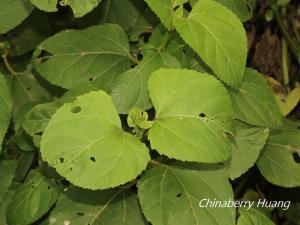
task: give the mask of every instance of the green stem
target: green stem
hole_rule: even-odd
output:
[[[295,42],[293,40],[289,34],[282,18],[277,9],[274,9],[275,15],[275,17],[283,36],[285,39],[291,51],[298,61],[300,63],[299,53],[300,51],[297,46]]]
[[[151,165],[165,167],[166,167],[168,166],[164,164],[154,160],[150,160],[149,163]]]
[[[287,44],[285,40],[283,38],[282,41],[282,60],[283,76],[283,81],[285,86],[288,87],[289,83],[289,74],[288,61],[288,57]]]
[[[19,73],[15,71],[10,64],[7,57],[8,53],[6,51],[2,56],[3,62],[5,66],[5,67],[10,74],[13,74],[14,75]]]
[[[133,64],[136,65],[140,63],[140,61],[132,55],[129,53],[128,55]]]

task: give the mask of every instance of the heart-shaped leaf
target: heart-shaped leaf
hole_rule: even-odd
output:
[[[74,184],[81,187],[92,189],[103,189],[120,185],[132,180],[144,170],[150,158],[147,147],[133,136],[123,131],[121,126],[121,122],[117,112],[113,104],[111,97],[102,91],[94,92],[79,96],[75,101],[66,104],[59,109],[57,111],[49,122],[42,137],[41,146],[41,152],[43,159],[56,168],[57,172]]]
[[[226,134],[234,131],[232,127],[232,112],[230,99],[223,85],[216,79],[210,75],[190,70],[170,69],[161,69],[153,73],[149,81],[149,91],[156,113],[154,122],[149,134],[149,139],[151,143],[151,147],[160,153],[172,158],[186,161],[203,162],[212,163],[225,161],[230,157],[231,149],[231,145]]]

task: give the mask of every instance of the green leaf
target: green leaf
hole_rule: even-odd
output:
[[[93,189],[103,189],[120,185],[132,180],[144,170],[150,158],[147,147],[131,135],[122,130],[120,119],[111,99],[106,93],[99,91],[79,96],[76,100],[71,103],[67,103],[57,111],[48,124],[42,137],[41,148],[41,152],[43,159],[56,169],[59,173],[75,185],[86,188]],[[97,173],[96,178],[93,174]]]
[[[0,13],[1,18],[0,23],[0,34],[5,33],[15,27],[19,24],[30,14],[34,7],[33,6],[30,2],[30,0],[15,0],[11,1],[5,0],[0,0],[0,6],[1,4]]]
[[[138,203],[137,196],[131,192],[120,189],[112,189],[101,191],[90,191],[71,187],[68,191],[61,195],[53,211],[52,211],[45,224],[57,225],[67,224],[74,225],[79,225],[86,224],[95,225],[99,224],[104,225],[146,225]]]
[[[48,1],[42,0],[31,0],[32,4],[33,4],[38,8],[45,11],[49,12],[53,12],[57,11],[57,4],[60,4],[62,6],[67,6],[67,5],[71,7],[75,17],[81,17],[93,10],[101,1],[102,0],[87,0],[83,1],[73,0],[61,0],[57,3],[59,1],[55,0],[46,0]]]
[[[13,103],[13,110],[14,118],[16,118],[16,115],[22,107],[23,107],[27,104],[32,103],[36,103],[45,101],[49,101],[51,98],[51,96],[47,90],[39,84],[34,75],[30,72],[25,72],[27,73],[19,74],[15,74],[9,78],[9,82],[10,92],[12,97]]]
[[[251,19],[252,17],[252,16],[256,2],[256,0],[216,0],[219,2],[235,13],[239,18],[242,22],[244,22]]]
[[[240,122],[236,122],[236,134],[235,143],[232,143],[233,148],[231,160],[229,162],[228,168],[231,179],[235,179],[239,177],[254,165],[259,156],[259,155],[265,144],[269,135],[269,129],[265,128],[254,127],[249,125],[244,124]]]
[[[150,96],[156,111],[154,123],[149,132],[149,138],[152,148],[165,155],[171,158],[187,161],[212,163],[225,161],[230,157],[231,151],[231,145],[226,134],[233,132],[232,123],[232,112],[230,99],[225,89],[221,83],[212,76],[194,71],[190,70],[170,69],[161,69],[153,73],[149,81],[149,86]]]
[[[199,170],[195,169],[193,170],[179,167],[164,166],[153,168],[143,176],[138,185],[138,194],[142,209],[148,221],[155,225],[230,225],[235,225],[235,208],[218,208],[200,207],[199,204],[202,199],[210,199],[222,201],[227,201],[233,198],[232,189],[227,176],[224,170]]]
[[[266,146],[259,159],[257,165],[260,171],[265,178],[270,182],[276,185],[284,187],[295,187],[300,186],[300,164],[293,158],[300,154],[300,130],[274,130],[271,134]]]
[[[272,92],[268,86],[263,76],[256,71],[248,68],[246,70],[244,78],[241,86],[238,91],[229,91],[232,100],[235,118],[236,118],[252,125],[273,128],[280,126],[282,123],[282,116],[278,105]]]
[[[162,1],[152,0],[145,0],[149,6],[156,14],[168,30],[171,30],[173,26],[173,20],[175,15],[174,12],[174,8],[183,4],[189,0],[166,0]]]
[[[31,3],[35,5],[38,9],[43,10],[47,12],[53,12],[57,11],[57,2],[59,1],[55,0],[46,0],[48,1],[41,0],[31,0]]]
[[[7,82],[2,74],[0,72],[0,106],[1,104],[0,111],[0,154],[2,150],[2,145],[3,139],[7,131],[8,127],[10,123],[11,114],[12,108],[12,102],[8,86],[7,87]]]
[[[21,55],[34,49],[37,45],[51,34],[49,22],[47,16],[47,14],[38,10],[34,10],[30,16],[24,20],[25,21],[11,32],[9,32],[4,36],[0,38],[4,40],[9,42],[9,54],[12,56]]]
[[[274,225],[274,223],[266,216],[262,213],[257,210],[257,209],[252,208],[248,210],[239,210],[241,215],[240,216],[237,222],[237,225]]]
[[[217,77],[226,83],[234,87],[238,87],[240,84],[244,75],[247,53],[247,40],[245,31],[241,22],[230,10],[218,3],[212,0],[202,0],[195,4],[195,5],[188,17],[175,17],[174,24],[176,29],[184,40],[191,46],[214,72]]]
[[[8,191],[13,179],[15,175],[16,167],[16,162],[12,160],[8,161],[7,160],[5,161],[0,161],[0,184],[1,182],[0,191],[0,202],[1,202]]]
[[[94,91],[98,89],[97,88],[88,82],[87,84],[78,86],[78,87],[73,88],[66,92],[61,98],[54,101],[36,105],[27,112],[25,119],[23,123],[23,127],[27,133],[31,136],[39,135],[43,132],[45,128],[52,116],[60,106],[61,106],[65,103],[70,102],[76,99],[77,96],[87,93],[90,91]]]
[[[101,22],[106,23],[112,23],[120,25],[125,31],[129,31],[129,29],[133,27],[137,22],[142,13],[145,8],[145,4],[143,1],[137,0],[121,0],[123,1],[115,0],[104,0],[101,4],[101,12],[96,16],[101,17]]]
[[[158,21],[154,13],[147,7],[132,26],[130,30],[129,31],[129,40],[133,42],[137,42],[142,34],[145,33],[151,32],[154,28],[155,25],[158,24]]]
[[[9,225],[27,225],[32,223],[37,220],[45,214],[52,206],[56,201],[59,193],[58,188],[55,182],[46,178],[37,171],[33,170],[28,176],[24,184],[20,185],[16,191],[9,204],[6,213],[7,221]]]
[[[3,225],[9,225],[7,224],[6,215],[7,207],[15,193],[15,187],[14,187],[10,189],[6,194],[3,199],[3,201],[0,201],[0,224]]]
[[[119,76],[114,85],[111,92],[112,97],[115,104],[117,108],[120,113],[127,114],[131,109],[135,108],[139,108],[143,110],[146,110],[152,107],[152,105],[147,88],[149,78],[151,73],[159,69],[159,68],[180,67],[180,63],[178,62],[176,58],[167,53],[154,52],[145,55],[143,61],[137,66],[132,69],[127,71]]]
[[[54,84],[68,89],[76,86],[81,83],[96,82],[102,88],[106,90],[112,85],[116,77],[123,72],[129,69],[129,45],[127,37],[123,30],[118,25],[108,24],[89,27],[84,30],[65,30],[49,38],[40,45],[34,55],[34,64],[36,69],[45,79]]]
[[[26,117],[23,123],[23,127],[26,132],[31,136],[38,134],[44,131],[45,128],[52,116],[60,106],[55,100],[54,102],[39,104],[35,106],[31,109],[29,111],[26,115]]]

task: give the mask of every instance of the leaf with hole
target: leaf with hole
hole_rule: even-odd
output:
[[[149,138],[152,148],[158,151],[159,153],[178,160],[211,163],[226,161],[230,156],[232,147],[226,135],[234,132],[233,125],[231,104],[230,99],[223,85],[212,76],[194,71],[190,70],[170,69],[160,69],[152,74],[149,83],[149,88],[150,96],[156,112],[153,125],[149,132]]]
[[[233,225],[235,224],[235,208],[201,207],[199,205],[201,200],[201,206],[205,206],[207,199],[222,201],[227,201],[233,198],[233,193],[226,172],[221,169],[210,169],[205,168],[199,169],[196,167],[190,169],[179,166],[158,166],[148,171],[138,184],[138,194],[141,206],[146,218],[151,224],[160,225]]]
[[[62,97],[51,102],[36,105],[28,111],[22,125],[25,131],[31,136],[35,137],[36,135],[38,136],[42,133],[43,133],[46,126],[53,115],[59,107],[68,102],[74,101],[75,100],[77,96],[87,93],[91,91],[95,91],[98,89],[90,83],[86,83],[88,84],[78,86],[67,91]]]
[[[57,170],[58,173],[77,186],[92,189],[103,189],[117,186],[130,181],[137,177],[145,168],[150,158],[147,147],[133,136],[123,131],[121,126],[121,122],[117,112],[113,104],[111,97],[102,91],[94,92],[79,96],[75,101],[66,104],[58,109],[48,124],[42,137],[41,146],[41,150],[42,158]]]
[[[39,45],[34,55],[33,60],[35,68],[43,77],[53,84],[69,89],[83,83],[93,82],[99,85],[99,87],[106,90],[110,88],[119,74],[129,69],[129,45],[127,37],[122,28],[117,25],[109,24],[104,24],[90,27],[84,30],[65,30],[49,38]]]
[[[95,225],[99,224],[104,225],[117,225],[121,224],[126,225],[146,225],[145,221],[139,206],[137,196],[129,191],[119,189],[115,189],[100,191],[92,191],[71,187],[68,191],[62,194],[58,200],[55,208],[47,219],[45,224],[61,225],[62,224],[79,225],[86,224]]]

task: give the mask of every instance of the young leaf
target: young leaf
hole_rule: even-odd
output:
[[[0,23],[0,34],[5,33],[15,27],[19,24],[30,14],[34,7],[33,6],[30,2],[30,0],[15,0],[11,1],[5,0],[0,0],[0,6],[1,4],[0,11],[1,18]]]
[[[145,0],[149,6],[157,15],[160,19],[161,21],[168,30],[171,30],[173,26],[173,20],[175,15],[174,12],[175,7],[179,6],[183,4],[189,0],[166,0],[162,1],[152,0]]]
[[[215,78],[206,74],[190,70],[170,69],[161,69],[153,73],[149,81],[149,88],[150,96],[156,111],[155,119],[152,127],[149,132],[149,139],[151,143],[151,147],[160,153],[175,159],[187,161],[212,163],[226,161],[230,156],[231,150],[231,146],[226,134],[233,132],[232,123],[232,112],[230,99],[223,85]]]
[[[48,1],[42,0],[31,0],[32,4],[33,4],[38,8],[45,11],[49,12],[53,12],[57,11],[57,4],[60,4],[62,6],[67,6],[67,5],[71,7],[75,17],[81,17],[93,10],[101,1],[102,0],[87,0],[83,1],[73,0],[61,0],[57,3],[59,1],[55,0],[46,0]]]
[[[0,161],[0,184],[1,182],[0,191],[0,202],[1,202],[8,191],[12,181],[15,175],[16,167],[16,162],[12,160],[8,161],[7,160],[5,161]]]
[[[152,168],[141,180],[138,185],[138,194],[142,209],[148,221],[155,225],[235,225],[235,208],[220,208],[200,207],[199,204],[202,199],[214,199],[220,201],[227,201],[233,198],[232,188],[228,180],[227,174],[222,170],[208,170],[188,169],[179,167],[168,166]]]
[[[269,129],[265,128],[254,127],[240,122],[236,122],[236,136],[235,143],[232,143],[233,148],[231,160],[229,162],[228,168],[231,179],[235,179],[239,177],[254,165],[259,156],[259,155],[265,144],[269,135]]]
[[[28,176],[25,183],[19,186],[16,191],[9,204],[6,213],[7,221],[9,225],[26,225],[30,224],[34,222],[44,215],[52,206],[56,201],[59,193],[58,188],[55,182],[49,179],[44,176],[39,172],[33,169]]]
[[[11,114],[12,110],[12,102],[8,86],[7,87],[7,82],[3,75],[0,73],[0,118],[0,154],[2,150],[2,145],[3,139],[7,131],[8,127],[10,123]]]
[[[274,225],[274,223],[267,217],[262,213],[256,209],[252,208],[248,210],[239,210],[240,214],[241,214],[237,222],[237,225]]]
[[[180,64],[175,57],[167,53],[153,52],[153,53],[145,55],[143,61],[139,65],[132,69],[127,71],[120,75],[113,87],[111,93],[114,102],[117,108],[120,113],[127,114],[131,109],[135,108],[139,108],[143,110],[146,110],[152,107],[152,104],[148,92],[147,87],[149,78],[152,72],[156,71],[160,68],[177,67],[181,67]]]
[[[84,30],[69,30],[63,31],[49,38],[40,45],[36,51],[33,59],[36,70],[46,79],[53,84],[69,89],[79,84],[94,81],[103,89],[108,89],[113,83],[116,76],[129,69],[129,45],[127,37],[123,30],[118,25],[108,24],[89,27]]]
[[[136,195],[128,191],[120,189],[112,189],[101,191],[90,191],[71,187],[69,190],[61,195],[53,211],[52,211],[45,224],[58,225],[66,224],[75,225],[84,225],[82,224],[97,225],[99,224],[104,225],[144,225],[146,224],[140,209]]]
[[[217,77],[226,83],[234,87],[239,87],[243,77],[246,63],[247,49],[247,40],[245,31],[242,24],[234,14],[224,6],[212,0],[202,0],[195,4],[195,5],[188,17],[175,17],[174,24],[176,29],[184,40],[191,46],[214,72]]]
[[[282,116],[278,105],[272,92],[268,86],[262,75],[256,71],[250,68],[246,69],[244,78],[241,86],[238,91],[233,90],[229,92],[232,100],[235,118],[236,118],[252,125],[273,128],[280,126],[282,123]]]
[[[127,118],[127,122],[129,127],[133,128],[142,129],[148,129],[152,126],[153,122],[148,120],[148,116],[147,112],[145,112],[137,108],[134,108],[129,114]]]
[[[61,175],[74,184],[81,187],[92,189],[103,189],[117,186],[125,183],[133,179],[145,169],[150,158],[148,150],[144,144],[140,142],[133,136],[123,131],[121,125],[121,121],[110,97],[102,91],[98,91],[79,96],[74,102],[67,103],[58,110],[49,122],[42,137],[41,146],[41,150],[42,158],[55,168]]]
[[[300,186],[300,164],[297,158],[299,159],[300,151],[300,130],[274,130],[271,134],[266,146],[259,159],[257,165],[260,171],[265,178],[270,182],[276,185],[284,187],[296,187]]]

